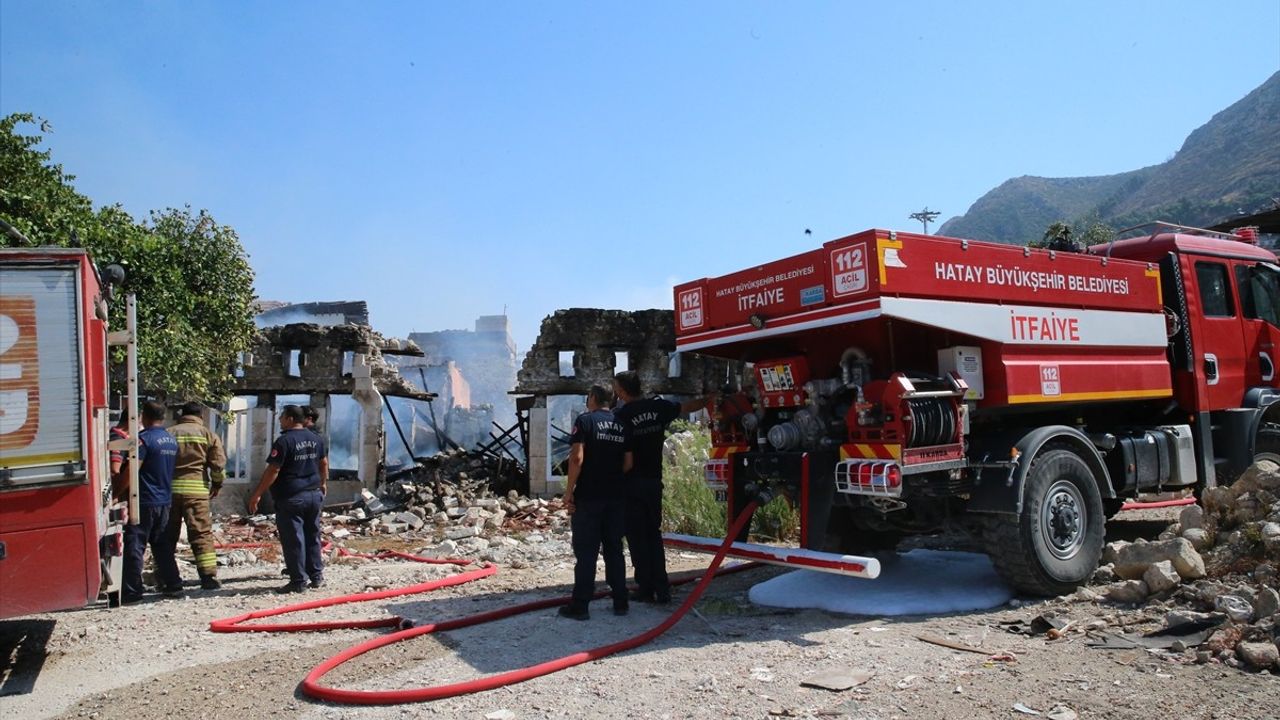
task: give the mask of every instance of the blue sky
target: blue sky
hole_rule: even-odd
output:
[[[0,5],[0,113],[32,111],[53,123],[48,145],[82,191],[100,204],[120,202],[131,212],[189,204],[236,228],[252,260],[261,297],[281,300],[366,299],[376,327],[389,334],[471,326],[476,316],[508,311],[520,350],[528,348],[544,315],[565,307],[669,308],[672,283],[738,270],[871,227],[917,229],[907,215],[927,205],[951,218],[1009,177],[1105,175],[1163,162],[1176,152],[1187,134],[1280,70],[1280,2],[1250,2],[434,3],[66,2],[6,0]]]

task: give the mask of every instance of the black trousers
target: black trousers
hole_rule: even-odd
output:
[[[323,497],[319,489],[302,491],[285,498],[275,497],[276,524],[282,547],[286,567],[291,583],[315,582],[323,578],[323,558],[321,552],[320,516]]]
[[[639,594],[647,595],[670,596],[670,585],[665,563],[665,553],[661,535],[663,485],[657,478],[628,478],[628,495],[626,505],[626,536]]]
[[[611,499],[585,499],[577,501],[575,512],[571,517],[572,545],[575,557],[574,585],[571,606],[577,609],[585,609],[595,593],[596,561],[603,547],[606,580],[610,587],[614,604],[627,604],[626,569],[622,544],[625,522],[625,501],[621,498]]]
[[[123,562],[122,595],[126,597],[142,596],[146,589],[142,581],[142,572],[146,547],[150,546],[157,571],[157,578],[163,588],[173,588],[182,586],[174,556],[174,548],[165,541],[170,506],[166,504],[162,506],[141,506],[137,525],[127,523],[124,534],[125,550]]]

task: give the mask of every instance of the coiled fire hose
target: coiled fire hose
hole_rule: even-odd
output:
[[[527,667],[466,681],[443,685],[393,690],[350,690],[321,685],[320,679],[349,660],[376,649],[426,634],[473,626],[528,612],[567,604],[571,599],[563,597],[536,601],[446,621],[417,626],[405,618],[393,617],[380,619],[286,624],[243,624],[252,620],[336,605],[377,600],[432,591],[439,588],[458,585],[495,574],[498,568],[488,562],[476,569],[457,575],[401,588],[340,596],[262,610],[212,621],[209,629],[214,632],[301,632],[353,628],[400,628],[395,632],[359,643],[321,662],[306,675],[300,686],[304,694],[334,703],[376,705],[430,701],[484,691],[525,681],[638,647],[660,636],[681,620],[700,598],[713,577],[754,567],[759,563],[749,563],[720,570],[721,565],[733,541],[751,519],[758,503],[753,501],[739,514],[726,534],[724,541],[692,591],[673,613],[651,629],[615,643],[575,653]],[[420,562],[462,565],[470,564],[470,560],[426,558],[390,551],[369,555],[340,551],[345,555],[363,557],[395,557]],[[694,577],[671,583],[693,582]],[[595,594],[596,599],[607,595],[604,591]]]

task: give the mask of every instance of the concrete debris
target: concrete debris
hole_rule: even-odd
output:
[[[1153,564],[1147,569],[1142,578],[1151,594],[1162,593],[1178,586],[1181,579],[1171,562],[1166,560]]]
[[[1274,642],[1241,642],[1236,649],[1237,657],[1251,667],[1266,669],[1280,666],[1280,650]]]
[[[1133,612],[1143,614],[1143,620],[1163,618],[1162,627],[1148,633],[1118,635],[1088,624],[1085,631],[1096,641],[1093,646],[1114,649],[1142,648],[1164,654],[1173,662],[1219,663],[1246,670],[1280,670],[1280,495],[1280,465],[1263,460],[1247,470],[1233,483],[1204,491],[1201,505],[1186,506],[1162,535],[1165,540],[1110,543],[1104,550],[1103,565],[1092,578],[1107,601],[1139,605]],[[1059,600],[1064,607],[1079,600],[1071,596]],[[1131,626],[1133,622],[1112,620],[1112,624]]]
[[[1280,614],[1280,592],[1270,587],[1263,586],[1257,594],[1254,603],[1253,602],[1256,618],[1268,618]]]
[[[1143,580],[1137,579],[1119,581],[1108,586],[1105,592],[1106,598],[1114,602],[1134,604],[1145,601],[1149,593],[1149,588]]]
[[[1204,528],[1204,510],[1198,505],[1188,505],[1180,512],[1178,524],[1184,533],[1190,530]]]
[[[864,684],[874,677],[874,673],[866,669],[835,669],[820,672],[801,681],[801,686],[818,688],[838,692],[848,690],[856,686]]]
[[[1191,543],[1197,552],[1203,552],[1212,547],[1212,539],[1208,532],[1201,528],[1191,528],[1183,531],[1182,537]]]
[[[1107,545],[1111,553],[1103,555],[1110,558],[1115,567],[1115,572],[1121,579],[1130,580],[1142,578],[1150,566],[1163,561],[1169,561],[1182,579],[1197,579],[1205,576],[1204,561],[1191,543],[1184,538],[1179,537],[1174,539],[1152,542],[1117,542]]]

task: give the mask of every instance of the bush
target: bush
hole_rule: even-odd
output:
[[[725,504],[716,501],[712,492],[705,485],[703,464],[709,457],[711,439],[709,429],[696,424],[678,420],[670,428],[664,450],[664,465],[663,532],[722,538],[728,530]],[[756,511],[752,524],[751,535],[757,539],[773,541],[792,541],[799,537],[799,513],[785,498],[780,497]]]

